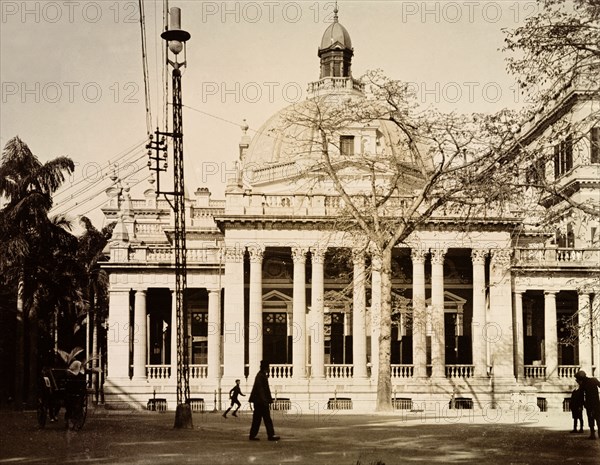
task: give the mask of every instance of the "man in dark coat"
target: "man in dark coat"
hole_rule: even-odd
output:
[[[581,370],[576,373],[575,378],[584,394],[584,405],[586,409],[588,419],[588,423],[590,427],[590,434],[589,439],[596,439],[595,428],[595,423],[600,431],[600,399],[599,394],[600,382],[597,378],[587,377],[586,371]]]
[[[261,421],[264,421],[269,441],[276,441],[281,438],[275,435],[274,429],[270,413],[270,405],[273,401],[270,390],[268,381],[269,363],[265,361],[260,361],[260,369],[256,376],[254,384],[248,401],[254,404],[252,423],[249,435],[249,440],[258,440],[257,435],[260,427]]]
[[[578,422],[580,426],[578,431],[583,434],[583,416],[584,398],[584,394],[580,387],[577,389],[573,390],[570,400],[570,409],[572,413],[573,423],[573,428],[572,433],[577,433],[578,429],[577,428]]]

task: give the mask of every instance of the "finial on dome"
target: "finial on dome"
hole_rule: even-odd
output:
[[[334,16],[333,21],[337,23],[338,21],[338,9],[337,0],[335,1],[334,12]]]
[[[249,128],[248,123],[247,125],[246,119],[243,119],[243,124],[240,126],[244,135],[246,135],[247,131]]]

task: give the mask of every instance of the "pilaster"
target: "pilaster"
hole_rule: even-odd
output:
[[[307,248],[299,247],[292,248],[293,270],[293,328],[295,329],[292,336],[293,346],[293,377],[297,379],[302,379],[306,378],[306,258]]]

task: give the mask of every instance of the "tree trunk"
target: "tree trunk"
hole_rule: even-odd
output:
[[[391,275],[392,247],[390,246],[385,248],[381,254],[381,267],[380,271],[381,279],[380,331],[379,340],[379,364],[377,390],[377,396],[376,411],[392,411],[391,367],[390,365],[391,355],[391,316],[392,312],[391,303],[391,292],[392,288]]]
[[[92,355],[91,365],[92,371],[92,387],[94,390],[94,399],[97,404],[98,401],[98,382],[99,382],[97,370],[98,366],[98,353],[99,355],[98,346],[98,317],[95,302],[95,295],[92,288],[90,295],[91,318],[92,330],[92,349],[91,347]]]
[[[27,403],[30,407],[36,405],[37,391],[38,387],[39,365],[39,325],[36,314],[32,314],[30,310],[27,314],[28,338],[28,378],[26,387]]]
[[[24,378],[25,366],[24,362],[25,358],[24,320],[23,316],[24,304],[23,298],[24,284],[23,277],[21,276],[18,284],[16,308],[16,336],[15,361],[14,384],[14,393],[15,409],[20,410],[23,408],[23,400]]]

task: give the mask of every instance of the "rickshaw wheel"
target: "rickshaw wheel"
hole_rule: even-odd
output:
[[[46,423],[47,415],[47,409],[44,403],[43,399],[39,398],[38,400],[37,411],[37,418],[38,424],[40,428],[44,428]]]

